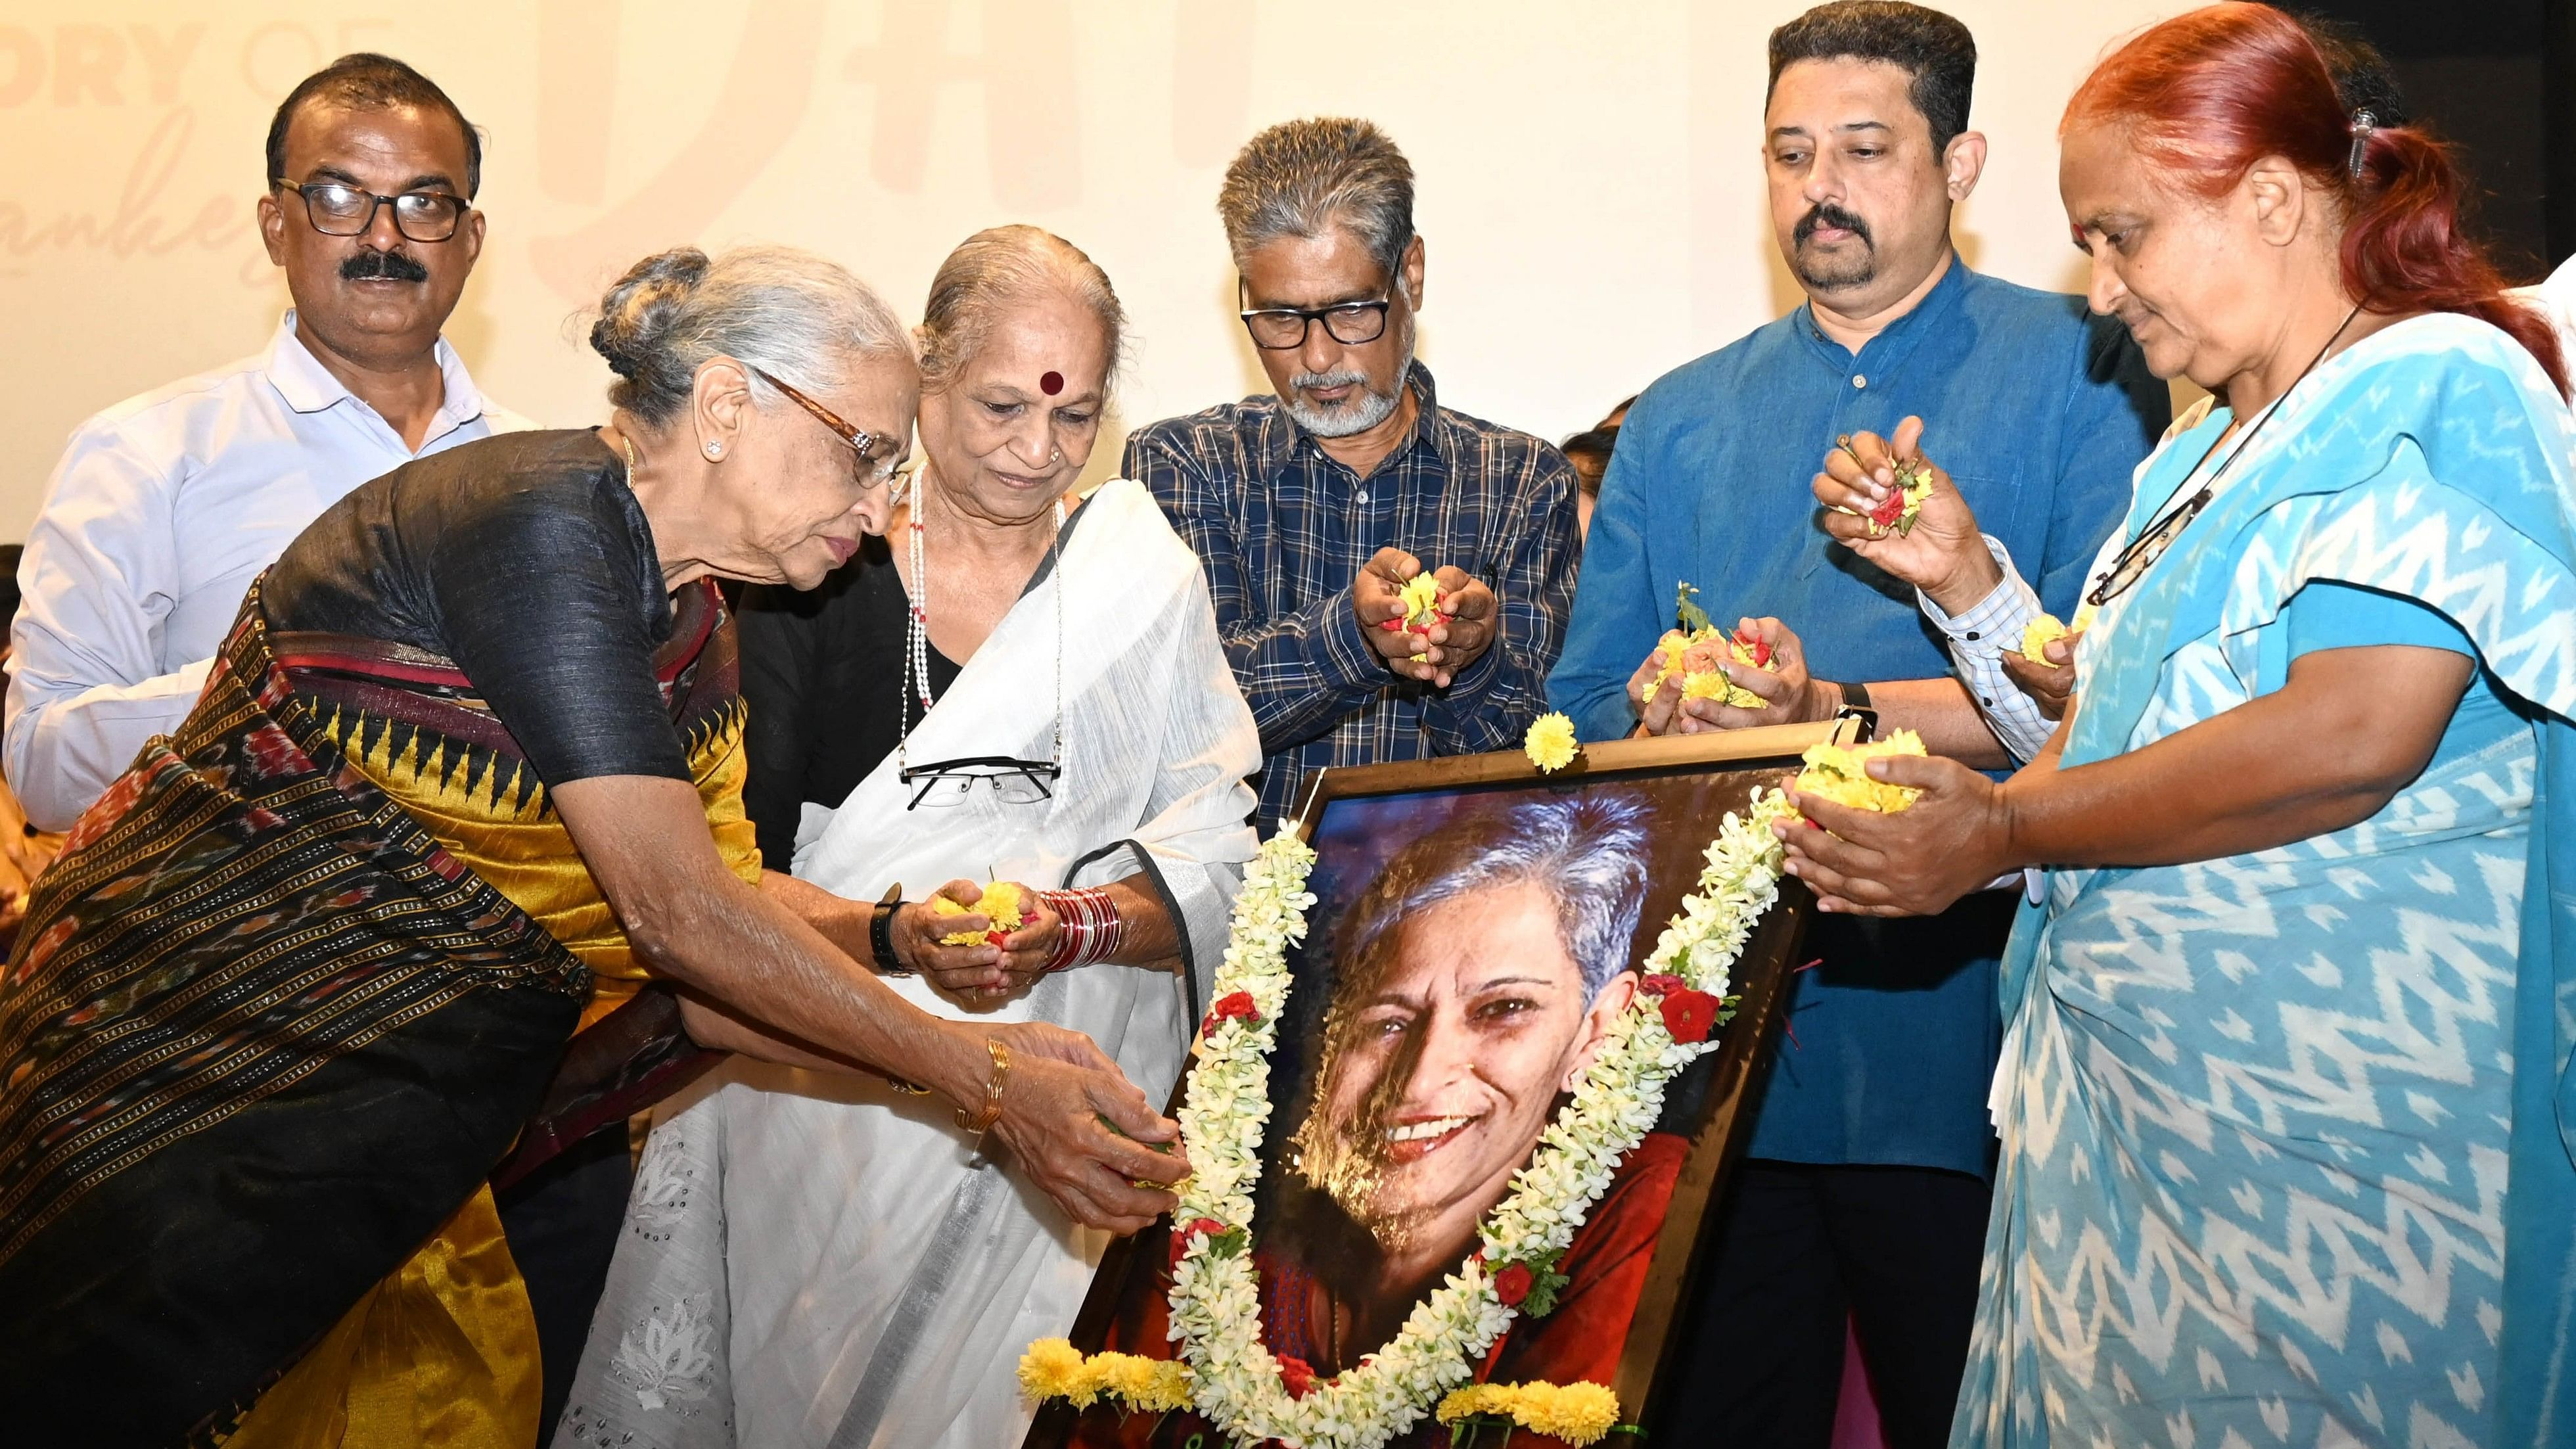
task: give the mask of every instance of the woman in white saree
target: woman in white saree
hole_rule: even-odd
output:
[[[1066,494],[1093,446],[1122,320],[1106,279],[1079,251],[1035,228],[1009,227],[971,237],[940,270],[924,324],[923,477],[884,554],[856,558],[779,634],[745,601],[745,687],[754,709],[752,808],[773,856],[792,829],[794,876],[852,904],[937,883],[968,915],[850,905],[838,939],[853,955],[917,968],[891,983],[915,1005],[951,1019],[1052,1022],[1089,1035],[1156,1105],[1174,1084],[1219,955],[1241,863],[1250,858],[1258,738],[1223,655],[1200,566],[1139,484],[1114,480],[1078,502]],[[556,1445],[991,1447],[1018,1443],[1029,1415],[1013,1373],[1027,1343],[1067,1331],[1110,1233],[1081,1225],[937,1103],[878,1077],[736,1061],[656,1116],[609,1281]],[[1022,928],[970,946],[940,945],[940,934],[985,931],[976,880],[1031,887]],[[1105,1180],[1089,1188],[1101,1221],[1139,1227],[1168,1198]]]

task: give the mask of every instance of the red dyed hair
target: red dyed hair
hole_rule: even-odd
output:
[[[2358,179],[2351,173],[2352,122],[2340,101],[2326,60],[2304,26],[2265,3],[2219,3],[2147,28],[2100,64],[2071,98],[2060,133],[2105,122],[2125,127],[2149,161],[2207,197],[2224,194],[2264,156],[2283,156],[2339,204],[2344,221],[2339,263],[2345,290],[2373,313],[2451,312],[2477,317],[2507,332],[2536,358],[2563,398],[2569,389],[2556,331],[2538,312],[2507,295],[2496,267],[2460,227],[2461,180],[2445,146],[2414,127],[2381,127],[2368,134]]]

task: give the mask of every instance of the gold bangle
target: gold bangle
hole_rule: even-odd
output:
[[[956,1110],[956,1120],[962,1129],[979,1137],[991,1128],[1002,1115],[1002,1102],[1010,1068],[1010,1057],[1006,1047],[998,1040],[988,1037],[985,1042],[991,1062],[991,1074],[986,1085],[985,1097],[980,1111],[971,1114],[963,1106]]]

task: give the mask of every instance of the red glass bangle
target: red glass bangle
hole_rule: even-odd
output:
[[[1097,887],[1086,887],[1036,893],[1041,901],[1059,918],[1058,943],[1043,969],[1050,973],[1112,958],[1123,943],[1125,925],[1108,890]]]

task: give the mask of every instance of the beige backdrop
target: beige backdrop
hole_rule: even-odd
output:
[[[1428,264],[1422,350],[1452,406],[1561,438],[1665,369],[1732,339],[1795,302],[1769,236],[1757,159],[1766,34],[1796,0],[1384,0],[1349,11],[1248,0],[237,0],[9,0],[0,29],[0,539],[21,537],[69,428],[111,401],[262,347],[286,298],[251,225],[269,112],[296,79],[344,50],[383,49],[421,66],[486,130],[487,250],[449,332],[490,395],[549,425],[596,421],[606,374],[569,318],[627,260],[675,242],[789,241],[845,260],[909,313],[945,250],[977,227],[1020,219],[1058,230],[1104,264],[1133,316],[1133,364],[1092,475],[1113,466],[1123,426],[1234,397],[1259,386],[1212,203],[1225,160],[1255,128],[1300,113],[1352,112],[1385,124],[1415,163]],[[2054,120],[2072,86],[2108,43],[2181,0],[1952,0],[1983,52],[1973,122],[1992,139],[1992,164],[1959,224],[1963,251],[1979,268],[2035,286],[2082,285],[2054,189]]]

